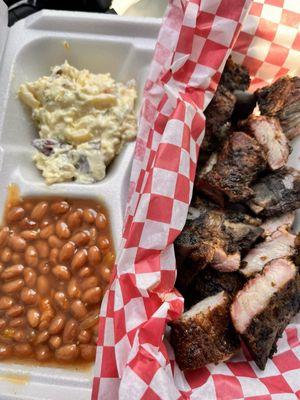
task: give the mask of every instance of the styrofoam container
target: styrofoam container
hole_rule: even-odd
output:
[[[134,18],[105,15],[51,11],[43,11],[17,23],[10,30],[6,26],[7,10],[0,0],[0,180],[1,184],[0,203],[0,212],[2,216],[7,193],[6,188],[9,183],[18,184],[22,196],[34,195],[41,196],[57,195],[74,197],[98,199],[106,206],[110,220],[115,249],[120,241],[134,143],[128,143],[108,169],[106,178],[98,183],[87,185],[75,183],[64,183],[47,186],[32,161],[33,148],[30,141],[37,136],[37,131],[31,120],[30,111],[20,103],[17,97],[17,91],[20,84],[48,74],[51,66],[63,63],[66,59],[77,68],[86,68],[95,73],[110,72],[113,78],[119,81],[126,81],[132,78],[136,79],[138,91],[137,113],[139,108],[144,83],[152,56],[161,20],[153,18]],[[63,400],[67,399],[86,400],[90,395],[93,372],[93,366],[85,369],[49,367],[9,362],[1,362],[0,367],[0,399],[48,399]],[[70,46],[64,46],[65,40]]]

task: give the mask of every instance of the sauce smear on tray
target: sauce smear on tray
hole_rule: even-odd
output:
[[[97,201],[48,197],[19,199],[12,190],[7,205],[3,225],[0,231],[0,360],[14,358],[28,359],[46,362],[56,361],[60,363],[77,362],[94,362],[98,329],[98,316],[100,304],[110,278],[115,258],[107,215],[105,210]]]

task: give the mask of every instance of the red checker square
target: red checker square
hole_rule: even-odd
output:
[[[144,180],[145,174],[145,170],[142,169],[140,172],[140,174],[137,181],[136,188],[135,187],[136,192],[140,193],[141,191],[142,185]]]
[[[93,378],[92,390],[91,399],[94,400],[98,399],[99,390],[100,378],[96,376],[96,377]]]
[[[281,67],[277,73],[276,72],[275,78],[278,78],[282,76],[287,74],[289,70],[286,68],[282,67],[282,69]]]
[[[292,49],[299,50],[300,50],[300,32],[297,32],[296,38],[295,39],[292,45]]]
[[[160,113],[156,119],[154,123],[154,130],[158,133],[162,134],[165,128],[166,124],[168,120],[168,117]]]
[[[197,64],[193,61],[189,60],[187,60],[182,67],[173,74],[173,78],[178,81],[188,83],[194,71]]]
[[[209,377],[210,377],[210,373],[208,369],[205,367],[203,367],[198,369],[184,372],[185,377],[188,383],[192,389],[195,389],[205,384]]]
[[[282,373],[293,370],[298,369],[300,370],[300,362],[299,360],[291,350],[290,350],[281,354],[273,356],[272,360],[280,372]]]
[[[162,270],[161,273],[161,280],[160,282],[155,288],[156,291],[169,291],[173,289],[175,283],[176,275],[174,270]]]
[[[149,386],[141,398],[141,400],[161,400],[160,396],[158,396]]]
[[[131,273],[125,273],[127,274],[122,274],[119,279],[119,281],[123,298],[123,302],[125,306],[131,299],[140,297],[141,296],[140,292],[136,286],[136,279],[135,274]]]
[[[265,0],[264,3],[267,4],[275,6],[282,8],[284,5],[284,0]]]
[[[172,215],[173,201],[174,200],[168,197],[156,194],[151,194],[150,196],[150,200],[148,208],[147,217],[147,219],[154,221],[166,223],[170,223]]]
[[[147,317],[147,319],[150,319],[152,316],[157,310],[161,305],[161,299],[154,291],[150,293],[150,297],[144,297],[143,302],[144,302],[145,310]]]
[[[245,32],[240,32],[240,33],[236,41],[233,49],[238,52],[243,53],[241,54],[246,54],[249,47],[253,39],[253,36]]]
[[[231,371],[232,371],[234,375],[243,377],[256,378],[256,375],[251,366],[248,362],[227,362],[226,364]]]
[[[218,69],[224,59],[225,56],[228,48],[220,44],[207,39],[203,47],[201,54],[199,58],[199,63],[203,65],[207,66],[213,69]]]
[[[190,150],[190,131],[189,127],[185,124],[184,125],[182,137],[182,145],[181,143],[182,148],[186,150],[188,153]]]
[[[300,399],[300,390],[295,393],[295,394],[297,397],[297,399]]]
[[[150,343],[154,346],[159,346],[162,340],[162,337],[164,333],[166,323],[164,318],[159,318],[151,317],[140,329],[139,339],[141,344]]]
[[[147,121],[151,123],[152,122],[156,112],[156,107],[147,99],[146,98],[143,111],[144,113],[144,117]]]
[[[126,240],[128,237],[128,235],[130,231],[131,225],[133,220],[133,216],[132,215],[128,215],[128,217],[124,228],[123,235]]]
[[[270,394],[274,394],[283,393],[287,394],[288,393],[292,393],[293,391],[286,381],[282,375],[277,375],[270,377],[260,378],[261,382],[266,386]]]
[[[271,395],[259,395],[261,396],[257,396],[245,397],[245,399],[243,400],[272,400],[272,399]]]
[[[134,341],[136,334],[136,329],[134,329],[129,332],[127,334],[128,339],[131,346],[133,346]]]
[[[263,63],[263,61],[259,60],[249,56],[246,56],[243,62],[243,64],[249,71],[250,75],[256,75],[257,72]]]
[[[141,348],[140,346],[139,351],[135,357],[128,364],[133,371],[142,379],[143,379],[145,383],[149,385],[158,369],[160,368],[160,365],[155,358],[142,347]]]
[[[104,340],[105,324],[105,317],[99,316],[98,329],[98,342],[97,340],[98,345],[102,345],[104,344]]]
[[[191,181],[194,181],[196,170],[196,163],[194,163],[191,159],[190,162],[190,175],[189,177]]]
[[[101,373],[101,377],[105,378],[117,378],[118,376],[117,366],[116,364],[115,351],[114,347],[110,346],[104,346],[103,349],[102,364]]]
[[[167,143],[160,143],[160,144],[157,151],[157,155],[155,161],[155,167],[161,168],[169,171],[173,171],[177,172],[179,167],[180,160],[181,148],[175,145]]]
[[[282,10],[282,15],[280,23],[288,26],[298,28],[299,24],[299,14],[295,12],[290,11],[285,9]]]
[[[178,173],[177,178],[176,186],[175,191],[175,199],[179,200],[183,202],[188,203],[189,202],[190,184],[190,179],[185,176]]]
[[[278,26],[279,25],[275,23],[267,20],[263,18],[262,17],[259,21],[259,23],[255,34],[260,37],[264,39],[272,42],[274,40],[277,30]]]
[[[157,250],[149,249],[138,248],[135,260],[135,272],[138,273],[144,273],[158,271],[160,270],[160,262],[159,258],[161,253]]]
[[[280,66],[283,65],[288,55],[289,51],[286,47],[281,46],[274,43],[272,43],[267,57],[266,60],[268,63]]]
[[[243,393],[241,385],[237,377],[229,376],[218,374],[217,375],[213,375],[213,379],[215,384],[216,396],[217,399],[224,400],[238,399],[243,398]]]
[[[208,13],[204,12],[199,13],[198,18],[197,16],[197,21],[195,34],[202,37],[207,38],[211,30],[212,25],[215,17],[215,15]]]
[[[133,222],[131,225],[129,230],[127,239],[125,243],[125,248],[136,247],[137,247],[140,241],[140,240],[144,225],[144,223],[140,222]]]
[[[152,148],[152,144],[154,132],[153,128],[152,130],[151,128],[148,134],[147,145],[146,143],[147,148],[151,149]]]
[[[241,16],[241,10],[243,10],[245,4],[245,0],[235,0],[234,2],[234,6],[230,6],[227,1],[222,1],[216,12],[216,15],[227,19],[231,19],[236,21],[240,21],[239,20]]]
[[[120,309],[120,310],[115,311],[114,322],[114,327],[115,343],[117,343],[126,335],[126,331],[125,314],[124,309]]]
[[[147,178],[143,191],[143,193],[150,193],[152,189],[153,172],[153,170],[152,168],[147,177]]]
[[[185,118],[186,108],[185,104],[183,102],[179,102],[177,106],[174,111],[174,112],[171,117],[171,119],[176,119],[180,121],[184,121]]]
[[[205,122],[204,118],[197,113],[196,113],[193,119],[191,129],[191,134],[194,140],[197,141],[205,126]],[[203,105],[203,101],[200,106],[201,108]],[[203,96],[202,99],[200,100],[203,100]]]
[[[152,168],[154,159],[156,155],[156,152],[154,150],[150,150],[150,151],[147,164],[146,169],[148,171]]]
[[[191,53],[193,40],[192,41],[195,29],[191,27],[183,26],[182,25],[180,33],[177,46],[176,51],[182,53],[187,54]]]
[[[108,295],[107,303],[106,316],[109,317],[113,317],[114,313],[114,304],[115,292],[113,290],[109,290],[107,295]]]
[[[262,11],[263,5],[264,4],[256,3],[252,3],[252,5],[249,12],[250,15],[256,16],[260,17]]]
[[[287,340],[290,347],[293,348],[300,345],[300,340],[298,337],[297,333],[297,329],[295,328],[289,328],[287,329],[286,330]]]
[[[168,241],[168,245],[174,242],[177,237],[180,233],[180,231],[176,229],[172,228],[170,228],[169,231]]]

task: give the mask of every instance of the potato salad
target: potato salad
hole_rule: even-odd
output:
[[[34,140],[33,144],[37,150],[33,160],[45,179],[47,184],[69,181],[75,181],[83,183],[92,183],[102,180],[105,176],[107,166],[121,150],[125,143],[135,138],[137,126],[134,105],[137,94],[134,80],[124,84],[117,82],[108,74],[94,74],[85,69],[79,70],[72,66],[66,61],[63,65],[52,67],[50,76],[44,76],[35,81],[22,84],[19,89],[19,99],[32,109],[32,117],[38,128],[39,138]]]

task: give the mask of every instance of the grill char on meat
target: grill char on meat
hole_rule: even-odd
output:
[[[187,308],[191,307],[198,302],[206,298],[216,294],[220,292],[225,291],[228,295],[233,296],[243,287],[246,281],[245,277],[238,272],[230,272],[232,273],[222,272],[208,266],[204,269],[199,272],[193,280],[191,284],[183,294],[185,298],[185,304]]]
[[[268,358],[272,356],[276,350],[276,343],[287,325],[293,317],[299,311],[300,303],[300,278],[296,267],[292,262],[283,258],[271,261],[265,268],[263,273],[257,275],[247,283],[243,289],[237,294],[231,306],[231,315],[234,326],[251,352],[256,363],[260,369],[264,369]]]
[[[269,217],[286,213],[294,210],[300,207],[300,172],[290,167],[285,167],[269,174],[260,179],[257,183],[252,186],[254,193],[253,197],[249,203],[250,208],[258,215],[264,217]]]
[[[277,117],[280,121],[283,131],[289,139],[292,139],[300,134],[300,77],[294,77],[292,78],[285,76],[280,78],[271,85],[258,90],[255,93],[257,97],[260,111],[264,115],[273,116]]]
[[[266,161],[264,152],[256,139],[243,132],[233,132],[230,136],[224,143],[223,147],[217,154],[213,154],[207,164],[196,183],[195,187],[197,191],[202,191],[220,205],[224,205],[226,195],[230,201],[235,202],[246,200],[252,197],[254,191],[249,187],[253,180],[259,173],[265,169],[266,165]]]
[[[219,84],[224,85],[229,91],[239,90],[244,91],[248,89],[250,84],[250,78],[248,70],[245,67],[234,62],[230,56],[227,61],[224,68]]]
[[[229,359],[239,348],[239,340],[232,326],[229,309],[230,305],[230,298],[225,292],[221,292],[198,303],[188,311],[183,314],[181,318],[171,323],[171,333],[170,340],[175,352],[176,360],[180,368],[185,370],[198,368],[212,362],[215,363]]]
[[[240,265],[240,251],[244,249],[249,249],[251,246],[263,232],[263,229],[257,226],[259,220],[253,218],[241,212],[235,211],[225,213],[222,209],[200,198],[196,198],[193,204],[194,208],[194,219],[190,220],[188,219],[183,230],[174,243],[178,268],[177,285],[183,291],[198,272],[210,263],[214,267],[221,270],[230,271],[237,270]]]
[[[256,116],[252,115],[245,121],[241,121],[239,127],[246,132],[252,134],[265,151],[269,167],[273,170],[276,170],[282,167],[286,164],[290,151],[288,141],[281,128],[280,124],[277,119],[265,116]]]

